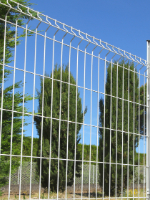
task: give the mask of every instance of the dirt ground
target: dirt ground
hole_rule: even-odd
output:
[[[66,200],[64,199],[73,200],[80,200],[81,198],[81,188],[76,189],[75,193],[75,197],[73,191],[73,187],[69,187],[67,191],[67,198],[66,196],[66,192],[61,193],[60,191],[58,195],[59,200]],[[144,200],[146,199],[146,194],[145,190],[141,189],[140,189],[139,193],[137,189],[129,189],[128,194],[129,195],[128,198],[133,199],[133,192],[134,194],[134,200],[137,200],[139,194],[139,197],[145,197],[139,199]],[[19,194],[15,189],[14,192],[12,187],[11,190],[10,200],[18,200],[19,198]],[[87,188],[85,187],[82,194],[82,199],[85,200],[89,200],[89,195],[88,186],[87,184]],[[32,200],[37,199],[39,199],[39,194],[37,188],[35,188],[33,187],[31,198]],[[28,190],[25,190],[25,187],[22,191],[21,195],[21,199],[29,199],[29,187]],[[96,199],[96,195],[95,190],[97,188],[93,186],[93,188],[91,188],[90,195],[90,199],[94,200]],[[47,191],[42,188],[41,191],[40,199],[48,199],[48,195]],[[102,196],[102,190],[99,188],[97,191],[97,199],[103,199]],[[51,192],[49,196],[49,198],[54,200],[57,199],[57,193],[53,193]],[[7,200],[8,198],[8,193],[5,192],[1,197],[0,195],[0,200]],[[124,194],[124,200],[127,200],[127,194]],[[111,200],[116,200],[116,198],[115,197],[111,197]],[[105,200],[110,200],[109,197],[105,197]],[[136,196],[137,198],[137,199],[135,198]],[[120,198],[117,199],[120,200]]]
[[[11,192],[10,198],[11,200],[15,200],[19,199],[19,195],[20,194]],[[42,199],[48,199],[48,195],[47,191],[42,190],[40,197]],[[25,190],[22,194],[21,192],[21,199],[29,199],[29,192],[25,192]],[[89,199],[88,190],[84,190],[82,196],[83,199],[86,200],[84,199]],[[58,195],[58,198],[62,200],[65,199],[66,199],[66,194],[65,192],[61,193],[61,191]],[[81,190],[77,190],[79,191],[76,191],[75,195],[75,199],[81,199]],[[67,199],[71,199],[70,200],[74,198],[74,196],[73,191],[72,193],[71,191],[67,193]],[[39,194],[37,191],[35,194],[34,192],[31,196],[32,199],[39,199]],[[49,198],[52,199],[57,199],[57,193],[50,193],[50,194]],[[0,198],[0,200],[4,200],[8,199],[8,194],[4,193],[6,194],[3,194]],[[90,198],[96,198],[96,195],[94,189],[90,194]],[[101,192],[100,190],[97,194],[97,198],[102,198]]]
[[[10,199],[19,199],[19,185],[11,185]],[[29,199],[29,195],[30,189],[29,185],[22,185],[21,188],[21,199]],[[32,191],[31,199],[38,199],[39,197],[39,185],[31,185]],[[87,198],[89,198],[88,194],[89,192],[89,186],[90,185],[86,184],[84,185],[83,186],[83,192],[82,197],[86,199]],[[74,198],[73,189],[75,188],[72,186],[68,186],[67,189],[67,198],[70,199]],[[8,199],[8,191],[9,189],[7,185],[4,189],[3,187],[3,194],[4,195],[0,196],[0,200],[4,200]],[[79,184],[80,185],[76,185],[75,196],[75,198],[80,199],[81,197],[81,185]],[[95,192],[96,186],[97,185],[93,184],[90,187],[90,198],[95,198],[96,196]],[[42,188],[41,189],[41,196],[40,194],[41,199],[47,199],[48,197],[48,193],[46,189]],[[98,185],[97,190],[97,197],[100,198],[102,197],[101,192],[102,192],[100,187]],[[66,195],[66,194],[64,191],[63,193],[59,192],[58,198],[61,199],[65,199]],[[57,199],[57,193],[50,193],[49,199]]]

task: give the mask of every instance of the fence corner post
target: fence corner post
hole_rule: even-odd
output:
[[[149,124],[150,118],[150,40],[147,40],[147,68],[148,66],[147,75],[148,75],[147,82],[147,112],[146,119],[147,117],[146,128],[147,141],[146,150],[147,148],[146,152],[147,156],[146,154],[146,164],[147,168],[146,168],[147,170],[146,175],[147,173],[146,178],[147,178],[146,185],[147,194],[147,198],[150,200],[150,128]]]

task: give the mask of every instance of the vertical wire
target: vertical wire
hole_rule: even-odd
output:
[[[129,131],[129,126],[130,120],[129,122],[130,116],[130,110],[129,97],[130,85],[129,82],[130,84],[129,79],[130,72],[128,67],[128,102],[127,100],[128,104],[128,162],[127,160],[128,165],[126,166],[128,166],[127,171],[127,182],[128,180],[127,185],[127,200],[128,200],[129,194],[129,140],[130,142],[129,137],[130,137],[129,133],[130,129]]]
[[[105,103],[106,99],[105,101],[106,97],[106,55],[105,57],[105,62],[104,77],[104,124],[103,129],[104,133],[103,140],[103,200],[104,200],[104,180],[105,176],[104,178],[105,168],[105,105],[106,101]]]
[[[82,172],[81,187],[81,200],[82,200],[83,188],[83,176],[84,170],[83,172],[84,162],[84,117],[85,103],[85,78],[86,64],[86,49],[85,47],[84,56],[84,84],[83,99],[83,136],[82,151]]]
[[[111,78],[110,76],[111,80],[110,93],[110,148],[109,163],[109,200],[110,200],[111,190],[111,146],[112,132],[112,58],[111,61],[111,76],[110,74]]]
[[[24,101],[25,95],[25,87],[26,71],[26,65],[27,49],[27,30],[28,24],[26,24],[25,41],[25,48],[24,63],[24,75],[23,90],[23,102],[22,117],[22,128],[21,143],[21,159],[19,171],[20,171],[20,175],[19,188],[19,200],[20,200],[21,190],[21,185],[22,169],[22,158],[23,144],[23,140],[24,124],[24,109],[25,99]]]
[[[67,142],[66,157],[66,186],[65,199],[67,199],[67,179],[68,165],[68,153],[69,139],[69,116],[70,108],[69,110],[70,95],[70,70],[71,56],[71,43],[70,41],[69,54],[69,67],[68,82],[68,112],[67,127]]]
[[[11,180],[11,174],[12,158],[12,149],[13,133],[13,129],[14,113],[14,97],[15,93],[14,95],[15,91],[15,78],[16,62],[16,54],[17,38],[17,28],[18,20],[16,20],[15,35],[15,45],[14,60],[14,67],[13,82],[13,88],[12,103],[12,114],[11,129],[11,139],[10,143],[11,141],[10,150],[10,164],[9,179],[9,194],[8,198],[10,198],[10,194]]]
[[[53,85],[54,71],[54,54],[55,40],[55,34],[53,37],[53,45],[52,60],[52,79],[51,94],[51,114],[50,129],[50,144],[49,159],[49,172],[48,187],[48,199],[50,198],[49,193],[50,195],[50,181],[51,167],[51,151],[52,137],[52,119],[53,105]]]
[[[58,147],[58,167],[57,182],[57,200],[58,200],[59,196],[58,198],[59,192],[59,167],[60,153],[60,140],[61,126],[61,100],[62,86],[62,72],[63,68],[62,70],[62,64],[63,50],[63,39],[65,38],[62,38],[61,53],[61,66],[60,81],[60,101],[59,116],[59,132]]]
[[[77,104],[78,90],[78,66],[79,52],[79,45],[78,43],[77,52],[77,60],[76,75],[76,105],[75,120],[75,144],[74,159],[74,196],[73,194],[74,197],[73,198],[75,199],[75,180],[76,166],[76,144],[77,130]]]
[[[99,125],[99,74],[100,60],[100,54],[99,52],[98,59],[98,89],[97,104],[97,145],[96,160],[96,200],[97,200],[97,182],[98,182],[97,178],[98,174],[97,175],[98,161],[98,139]]]
[[[117,141],[118,136],[117,138],[118,135],[117,133],[118,119],[118,75],[117,73],[116,84],[116,168],[115,183],[115,196],[116,198],[114,199],[117,199],[117,184],[118,186],[117,179],[117,147],[118,149]],[[117,70],[118,68],[118,61],[117,63]],[[118,69],[117,72],[118,74]]]
[[[90,112],[90,149],[89,164],[89,200],[90,198],[90,186],[91,172],[91,147],[92,133],[92,78],[93,74],[92,76],[93,72],[93,52],[92,50],[91,63],[91,97]]]
[[[20,166],[18,169],[18,182],[17,182],[19,186],[19,178]],[[20,189],[19,190],[20,192]]]
[[[45,69],[45,63],[46,49],[46,38],[47,32],[45,32],[44,43],[44,50],[43,65],[43,84],[42,88],[43,86],[42,93],[42,116],[41,131],[41,144],[40,159],[40,175],[39,186],[40,184],[39,189],[39,199],[40,197],[41,187],[41,183],[42,169],[42,147],[43,133],[43,123],[44,109],[44,83],[45,79],[44,81]]]
[[[122,198],[123,196],[123,143],[124,145],[123,140],[124,132],[123,134],[124,126],[124,63],[123,65],[123,73],[122,88],[122,167],[121,165],[122,169],[122,180],[121,184],[122,192],[121,191],[122,194]]]
[[[140,170],[139,172],[140,169],[140,135],[138,136],[136,137],[139,137],[138,139],[139,143],[138,150],[139,151],[138,154],[138,200],[139,198],[140,189],[139,180],[139,176]],[[138,113],[139,111],[138,116],[138,126],[139,132],[138,130],[139,134],[140,134],[140,69],[139,72],[139,106]]]
[[[133,100],[134,104],[133,105],[133,199],[134,197],[134,169],[135,171],[134,166],[135,161],[134,163],[135,156],[134,153],[135,143],[134,139],[135,141],[135,66],[134,68],[134,81],[133,88],[134,86],[133,91]]]
[[[93,166],[93,185],[94,183],[94,164]]]
[[[30,196],[31,194],[31,190],[32,176],[32,155],[33,151],[32,153],[33,145],[33,140],[34,126],[34,106],[35,102],[34,104],[35,94],[35,82],[36,74],[35,76],[36,72],[36,58],[37,54],[36,56],[37,52],[37,29],[36,27],[35,40],[35,45],[34,60],[34,71],[33,86],[33,102],[32,117],[32,133],[31,148],[31,160],[30,164],[31,162],[30,167]],[[31,199],[31,196],[30,197]]]

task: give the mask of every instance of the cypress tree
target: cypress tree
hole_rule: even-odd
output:
[[[52,86],[52,73],[49,78],[44,78],[44,102],[43,115],[47,117],[51,117],[51,103],[53,103],[52,114],[53,119],[52,122],[52,134],[50,138],[51,118],[43,118],[43,128],[42,151],[42,157],[46,157],[49,158],[50,154],[50,139],[51,141],[51,160],[50,183],[50,187],[52,192],[57,191],[57,182],[58,160],[58,154],[59,132],[59,120],[60,106],[60,82],[61,68],[56,65],[53,74],[54,74],[53,87]],[[60,159],[66,159],[67,145],[67,131],[68,109],[68,81],[69,71],[67,66],[62,68],[62,78],[61,103],[61,119],[67,121],[61,121],[60,134],[60,149],[59,172],[59,189],[63,191],[65,190],[66,176],[66,161]],[[75,133],[75,128],[76,124],[71,122],[76,122],[76,85],[75,87],[76,82],[72,74],[70,72],[70,84],[69,107],[69,126],[68,159],[74,159],[76,155],[76,160],[79,160],[81,157],[80,153],[77,148],[80,140],[80,134],[79,132],[81,128],[81,124],[77,124],[76,131]],[[41,182],[43,187],[48,187],[49,173],[49,159],[42,159],[42,178]],[[83,123],[83,115],[87,111],[82,112],[82,105],[79,91],[77,91],[77,123]],[[67,184],[69,186],[73,185],[74,177],[74,161],[68,161]],[[41,137],[41,131],[42,117],[35,117],[36,127],[38,131],[39,137],[39,146],[38,155],[40,155],[40,151],[41,147],[40,145]],[[42,113],[42,101],[43,85],[43,81],[41,78],[41,88],[38,93],[39,101],[39,106],[38,113]],[[81,165],[79,162],[76,162],[76,176],[80,177]],[[38,158],[37,164],[38,174],[40,173],[40,161]],[[53,95],[53,102],[51,102],[51,95]],[[77,150],[75,155],[75,144]],[[51,94],[52,88],[53,90],[53,94]]]
[[[128,164],[128,142],[129,144],[129,164],[131,165],[138,164],[138,157],[136,151],[136,147],[138,146],[140,137],[133,133],[139,133],[139,126],[138,128],[139,116],[138,114],[139,110],[139,90],[140,88],[140,103],[144,104],[143,103],[143,90],[144,86],[139,88],[139,82],[138,75],[135,70],[134,74],[134,64],[125,64],[123,60],[117,67],[117,63],[108,66],[107,71],[107,75],[105,88],[105,114],[104,111],[104,101],[102,98],[99,103],[100,111],[99,122],[101,127],[103,127],[99,129],[100,140],[99,138],[99,162],[105,162],[105,164],[99,164],[99,170],[100,174],[99,181],[100,186],[103,187],[103,173],[104,175],[104,195],[109,196],[109,184],[110,186],[110,195],[114,197],[117,188],[117,195],[120,195],[121,191],[122,169],[122,155],[123,157],[123,188],[127,188],[127,179],[132,180],[133,176],[133,167],[129,166],[129,177],[127,177],[128,167],[124,164]],[[141,105],[140,110],[140,133],[143,134],[143,117],[144,109]],[[111,165],[107,162],[110,162],[110,151],[111,153]],[[129,106],[128,103],[128,91],[129,93]],[[129,107],[129,120],[128,117],[128,105]],[[118,89],[118,98],[116,98],[117,94],[117,87]],[[116,166],[116,157],[117,155],[117,169]],[[111,166],[111,174],[109,177],[110,168]],[[105,125],[104,122],[104,114],[105,116]],[[111,101],[111,93],[113,97]],[[129,131],[128,128],[128,121],[129,123]],[[110,122],[110,116],[111,118],[111,125]],[[110,135],[111,137],[111,144],[110,141]],[[129,86],[127,85],[129,80]],[[110,90],[112,85],[112,91]],[[123,152],[121,151],[123,146]],[[129,139],[128,136],[128,131],[129,133]],[[111,152],[110,149],[110,144],[111,146]],[[133,158],[133,153],[134,155],[134,161]],[[112,75],[112,80],[110,79]],[[117,83],[117,78],[119,79]],[[124,83],[124,88],[122,87]],[[104,159],[102,158],[104,154]],[[115,179],[117,175],[117,180]],[[117,76],[118,72],[118,78]]]

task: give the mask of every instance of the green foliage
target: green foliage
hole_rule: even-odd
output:
[[[22,124],[22,114],[17,112],[22,112],[23,109],[22,104],[23,100],[23,96],[20,92],[16,92],[14,95],[14,111],[19,111],[14,113],[13,120],[13,131],[12,128],[12,112],[7,110],[12,110],[12,103],[13,95],[12,91],[14,86],[10,86],[3,90],[3,108],[7,109],[2,112],[2,122],[1,143],[1,153],[4,154],[10,154],[11,142],[11,132],[13,133],[12,138],[13,143],[12,146],[12,155],[20,155],[21,144],[21,140]],[[9,157],[7,157],[1,156],[0,169],[0,187],[1,187],[7,183],[7,179],[9,172]],[[12,174],[14,170],[14,169],[19,166],[19,158],[12,157]],[[30,96],[25,95],[24,101],[25,103],[33,98]],[[21,87],[21,82],[19,82],[14,85],[16,89]],[[24,126],[28,125],[27,124],[24,119]],[[2,67],[0,65],[0,71],[2,71]],[[0,106],[1,104],[1,94],[0,96]],[[27,108],[24,108],[25,112],[27,112]],[[6,71],[5,75],[6,77],[7,72]]]
[[[109,183],[111,186],[110,196],[115,196],[116,171],[117,173],[117,194],[120,195],[121,190],[121,186],[122,166],[117,163],[117,169],[115,164],[111,164],[111,179],[109,179],[109,171],[110,167],[107,163],[108,162],[116,163],[116,158],[118,163],[128,164],[128,142],[129,144],[129,165],[138,164],[138,157],[136,152],[136,148],[138,145],[140,137],[134,134],[128,134],[128,130],[131,133],[139,133],[139,104],[139,91],[140,89],[140,103],[143,103],[143,86],[139,89],[139,81],[137,73],[128,70],[129,68],[129,64],[125,64],[122,60],[118,67],[118,83],[116,83],[117,75],[117,64],[112,65],[109,65],[107,69],[106,92],[105,101],[105,114],[104,111],[104,101],[102,98],[99,103],[100,107],[100,126],[108,128],[109,129],[100,128],[99,131],[100,138],[99,143],[99,161],[102,162],[104,161],[106,164],[99,164],[99,170],[100,174],[99,181],[100,186],[103,187],[103,173],[104,175],[104,195],[109,196]],[[140,133],[143,134],[143,121],[144,108],[140,106]],[[127,167],[125,164],[123,167],[123,188],[126,188],[127,182]],[[129,167],[129,178],[132,179],[133,175],[133,167]],[[115,98],[117,90],[118,86],[118,97],[126,100],[119,99]],[[112,82],[112,98],[112,102],[110,97],[111,91],[111,80]],[[132,63],[129,69],[134,71],[134,66]],[[129,91],[129,101],[133,101],[128,103],[128,89]],[[111,137],[111,152],[110,149],[110,135]],[[128,116],[128,105],[129,107],[129,119]],[[117,125],[116,122],[116,116],[118,116],[117,121]],[[123,74],[123,67],[124,65],[124,77]],[[105,117],[105,125],[104,122],[104,115]],[[123,158],[122,155],[122,148],[123,150]],[[111,161],[110,158],[110,151],[111,153]],[[109,131],[110,128],[114,130]],[[124,82],[124,89],[123,86],[123,80]],[[128,80],[129,82],[129,89],[128,86]],[[132,159],[134,154],[134,160]],[[111,78],[111,73],[112,75],[112,81]],[[122,130],[124,131],[122,135]],[[121,143],[123,139],[123,144]]]
[[[95,161],[91,164],[93,165],[96,165],[97,149],[97,146],[95,145],[91,145],[91,161]],[[90,145],[86,145],[85,143],[84,148],[84,160],[89,161],[90,159]],[[78,148],[77,148],[80,154],[80,160],[82,160],[82,144],[78,144]],[[84,164],[89,164],[89,162],[86,163],[85,161]],[[99,146],[98,148],[98,154],[99,152]]]
[[[32,141],[31,143],[31,137],[27,136],[24,136],[23,141],[23,155],[31,155],[31,145]],[[33,138],[33,150],[32,155],[36,157],[37,155],[38,146],[39,138]],[[25,160],[23,161],[29,161],[32,159],[28,157],[27,157],[23,159]],[[36,159],[33,158],[32,161],[35,162],[36,162]]]
[[[11,132],[13,133],[12,138],[13,143],[12,146],[12,155],[20,155],[21,137],[20,133],[22,132],[22,114],[15,112],[13,118],[13,128],[12,125],[12,106],[13,92],[12,94],[13,88],[13,84],[3,90],[3,108],[8,110],[4,110],[2,114],[2,124],[1,131],[2,129],[1,136],[1,154],[10,154],[11,142]],[[12,57],[12,52],[15,45],[15,31],[11,27],[13,26],[9,23],[5,24],[5,22],[1,20],[0,25],[0,105],[1,107],[1,100],[2,84],[3,72],[4,74],[4,82],[6,81],[10,73],[10,70],[3,69],[2,64],[6,64],[11,62],[10,58]],[[10,166],[10,157],[0,156],[0,188],[7,184]],[[6,18],[5,17],[8,11],[9,7],[0,4],[0,18],[5,19],[14,23],[15,23],[19,13],[11,9]],[[23,96],[19,91],[14,94],[14,111],[22,112],[23,106],[22,108]],[[19,165],[19,158],[12,157],[11,172],[13,172]],[[18,2],[26,6],[30,6],[31,5],[28,0],[15,0]],[[18,21],[18,25],[23,25],[23,20],[29,17],[21,15]],[[22,85],[21,81],[14,84],[14,89],[19,89]],[[30,96],[26,95],[24,101],[25,103],[33,98]],[[24,35],[17,35],[17,45],[20,43],[19,38],[25,36]],[[10,1],[11,5],[16,8],[18,6]],[[4,38],[5,38],[5,55],[4,55]],[[6,4],[6,0],[1,0],[2,3]],[[24,119],[24,126],[28,125],[27,124]],[[4,35],[6,27],[6,38]],[[0,113],[2,112],[0,107]],[[27,110],[25,107],[25,113]],[[2,194],[0,191],[0,195]],[[5,56],[5,60],[4,59]]]
[[[50,163],[51,168],[50,175],[50,186],[53,192],[57,190],[57,187],[58,156],[59,130],[59,120],[52,120],[52,127],[50,127],[51,122],[49,118],[43,118],[43,130],[41,130],[42,118],[40,117],[35,117],[36,126],[38,131],[39,137],[39,146],[38,155],[40,155],[40,151],[41,147],[40,145],[41,139],[41,131],[43,131],[42,148],[42,157],[49,158],[50,146],[51,141],[51,157],[56,159],[51,159]],[[54,70],[53,93],[53,104],[52,117],[59,119],[59,113],[62,120],[68,120],[68,86],[67,82],[68,82],[69,71],[67,65],[62,71],[62,81],[67,83],[62,83],[61,100],[61,114],[60,111],[60,83],[61,67],[57,68],[57,64]],[[69,107],[69,126],[68,158],[73,160],[76,156],[77,161],[80,159],[80,154],[78,148],[75,156],[75,140],[76,142],[76,148],[80,140],[80,136],[79,132],[81,128],[81,124],[77,124],[76,130],[75,127],[75,123],[70,122],[75,122],[76,110],[76,87],[70,84]],[[42,104],[43,84],[44,80],[44,99],[43,116],[50,117],[51,115],[51,102],[52,80],[48,77],[41,80],[41,89],[38,93],[39,99],[39,108],[38,112],[42,114]],[[67,143],[67,121],[61,121],[60,136],[60,154],[59,159],[66,159]],[[42,159],[42,187],[48,187],[49,171],[49,159]],[[60,160],[59,163],[60,176],[59,180],[59,184],[60,190],[64,191],[65,187],[66,171],[66,161]],[[83,121],[83,116],[86,112],[86,109],[83,114],[82,109],[81,99],[79,96],[79,91],[77,91],[77,122],[82,123]],[[70,186],[73,184],[74,168],[74,162],[70,161],[69,160],[68,165],[67,181]],[[80,175],[80,164],[78,161],[76,164],[76,176],[79,177]],[[70,83],[75,85],[75,80],[71,73],[70,76]],[[38,174],[40,171],[40,162],[38,159]],[[50,133],[50,128],[52,128],[52,133]],[[75,129],[76,131],[76,139],[75,136]],[[52,78],[52,73],[50,77]]]

